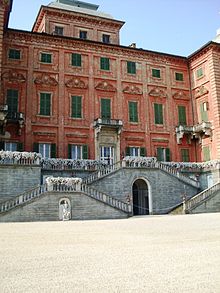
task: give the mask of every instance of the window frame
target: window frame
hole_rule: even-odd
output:
[[[40,92],[39,95],[39,114],[40,116],[44,116],[48,117],[51,116],[52,110],[51,112],[52,108],[52,93],[48,92]],[[46,98],[49,98],[49,106],[45,104],[47,103]],[[43,102],[43,97],[46,100],[44,101]],[[43,108],[43,103],[45,103],[44,107]],[[49,108],[49,113],[48,111],[47,107],[48,108]]]
[[[164,125],[164,104],[160,103],[154,103],[154,124],[157,125]],[[159,109],[156,109],[157,108]]]
[[[137,73],[137,69],[136,62],[132,61],[126,61],[127,63],[127,74],[131,74],[135,75]]]
[[[152,68],[152,77],[155,78],[161,79],[161,70],[157,68]]]
[[[62,26],[55,25],[54,30],[54,34],[59,36],[63,36],[64,34],[64,27]],[[60,33],[61,32],[63,33]]]
[[[79,33],[79,39],[83,40],[87,40],[88,38],[88,31],[86,30],[80,30]]]
[[[81,67],[82,65],[82,55],[78,53],[72,53],[71,56],[71,65],[77,67]]]
[[[83,97],[79,95],[71,95],[71,118],[74,119],[82,119],[82,109],[83,101]]]
[[[110,59],[107,57],[100,57],[100,70],[109,71],[110,71]]]
[[[42,52],[40,52],[40,62],[44,64],[52,64],[52,53]],[[49,60],[46,59],[50,56]],[[45,56],[45,60],[44,58]]]
[[[8,53],[8,59],[13,60],[21,60],[21,50],[17,49],[9,48]]]
[[[184,74],[181,72],[175,72],[175,80],[179,82],[183,82],[184,80]]]
[[[190,162],[190,150],[185,148],[184,148],[180,150],[181,152],[181,162]],[[186,158],[188,159],[185,159]]]
[[[178,125],[187,125],[187,121],[186,106],[184,105],[178,105]],[[183,108],[184,110],[182,113]]]
[[[139,119],[138,115],[139,117],[138,112],[138,102],[136,101],[128,101],[129,118],[129,122],[132,123],[137,123],[139,122],[138,119],[139,121],[138,117]]]
[[[101,98],[100,103],[100,114],[102,119],[111,119],[111,99],[109,98]]]
[[[199,67],[196,71],[196,78],[199,79],[203,77],[204,75],[203,71],[203,67]]]
[[[102,37],[102,42],[106,44],[110,44],[110,35],[108,34],[104,34],[103,32]]]

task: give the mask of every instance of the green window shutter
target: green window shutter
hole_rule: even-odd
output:
[[[201,103],[200,106],[200,111],[201,121],[208,122],[208,112],[204,110],[204,103]]]
[[[13,49],[9,49],[9,54],[8,55],[9,59],[15,59],[19,60],[20,58],[20,50]]]
[[[163,124],[163,105],[161,104],[154,104],[154,112],[155,124]]]
[[[141,147],[140,150],[140,156],[145,157],[146,155],[146,149],[143,147]]]
[[[199,78],[203,76],[203,70],[204,69],[200,68],[196,71],[196,75],[198,79]]]
[[[51,94],[49,93],[40,93],[40,115],[50,116],[51,108],[50,110],[51,106]]]
[[[203,160],[206,161],[210,161],[210,150],[208,146],[204,147],[203,148]]]
[[[132,122],[138,122],[138,115],[137,106],[137,102],[131,102],[130,100],[129,105],[129,121]]]
[[[88,159],[88,145],[84,145],[82,146],[83,150],[82,148],[83,155],[83,159]]]
[[[23,147],[23,143],[17,143],[17,151],[22,152],[24,150]]]
[[[162,148],[157,148],[157,160],[160,161],[164,161],[164,149]]]
[[[51,158],[56,158],[56,144],[51,144]]]
[[[5,143],[2,141],[0,141],[0,151],[3,150],[5,150]]]
[[[110,63],[109,58],[101,57],[100,60],[100,69],[103,70],[109,70],[110,68]]]
[[[178,119],[179,125],[186,125],[186,107],[184,106],[178,106]]]
[[[10,89],[8,90],[7,91],[7,99],[8,111],[9,113],[13,113],[18,112],[18,90]]]
[[[33,152],[39,153],[39,143],[34,143],[33,146]]]
[[[179,73],[177,72],[176,71],[175,76],[176,81],[183,81],[183,73]]]
[[[166,160],[167,162],[171,161],[171,153],[169,148],[166,148],[165,151]]]
[[[52,63],[52,55],[47,53],[41,53],[41,62],[46,63]]]
[[[130,147],[126,147],[125,152],[126,156],[130,156]]]
[[[72,145],[70,144],[68,144],[68,159],[71,159],[72,158],[71,153],[72,149]]]
[[[158,78],[160,78],[161,77],[160,70],[158,69],[152,69],[152,76]]]
[[[76,66],[81,67],[81,54],[75,53],[73,53],[72,56],[72,66]]]
[[[132,74],[136,74],[136,63],[131,61],[127,61],[127,73]]]
[[[75,118],[82,118],[82,97],[80,96],[72,96],[72,117]]]
[[[181,158],[182,162],[189,162],[190,161],[189,158],[189,149],[181,149]]]
[[[108,119],[112,118],[111,117],[111,100],[109,99],[101,99],[101,118]]]

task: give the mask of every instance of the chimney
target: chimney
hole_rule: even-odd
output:
[[[129,46],[129,47],[134,48],[136,48],[136,43],[131,43]]]

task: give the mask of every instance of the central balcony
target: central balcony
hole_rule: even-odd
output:
[[[103,128],[101,127],[114,129],[116,130],[118,135],[120,134],[123,126],[123,124],[122,120],[118,119],[101,118],[96,118],[98,119],[94,120],[94,127],[96,130],[97,135],[101,130]]]
[[[205,137],[210,137],[212,134],[211,122],[205,122],[203,121],[202,123],[191,126],[184,125],[180,125],[176,127],[176,131],[177,141],[178,144],[181,144],[181,141],[184,135],[186,135],[190,140],[194,138],[197,139],[199,139],[199,143]]]

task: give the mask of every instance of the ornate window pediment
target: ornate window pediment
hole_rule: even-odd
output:
[[[2,80],[6,80],[10,82],[22,83],[26,81],[26,79],[23,74],[20,73],[15,71],[9,70],[7,71],[5,71],[2,75]]]
[[[35,78],[34,82],[36,83],[34,84],[42,84],[46,85],[55,86],[59,83],[58,82],[55,78],[51,76],[46,74],[43,74]]]
[[[126,86],[123,90],[124,93],[135,94],[141,94],[143,93],[141,89],[138,87],[134,85],[130,85]]]
[[[208,94],[208,92],[209,92],[207,88],[206,89],[203,85],[201,86],[200,87],[196,89],[195,93],[195,97],[197,98],[203,95]]]
[[[158,97],[165,97],[166,99],[167,95],[166,92],[163,90],[159,88],[153,88],[153,89],[149,91],[149,95],[151,96]]]
[[[182,91],[177,91],[179,92],[175,92],[173,95],[173,98],[178,99],[188,99],[188,95]]]
[[[87,87],[87,86],[84,81],[78,78],[72,78],[66,82],[65,85],[69,88],[77,88],[86,89]]]
[[[109,91],[114,92],[116,91],[116,88],[112,85],[106,81],[102,81],[98,83],[95,87],[97,90]]]

